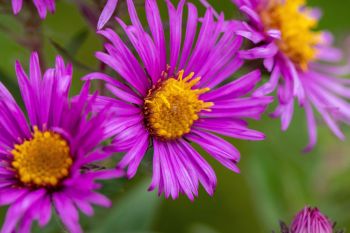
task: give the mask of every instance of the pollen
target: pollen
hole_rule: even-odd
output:
[[[311,14],[311,10],[305,6],[307,0],[270,0],[268,4],[260,12],[260,14],[266,29],[277,29],[281,31],[281,40],[277,41],[277,44],[280,50],[295,64],[302,70],[307,70],[310,62],[315,60],[318,51],[317,47],[322,41],[321,33],[313,30],[317,27],[318,21]]]
[[[70,153],[70,149],[66,140],[62,138],[62,136],[57,133],[49,131],[39,131],[36,126],[31,139],[25,141],[21,144],[16,144],[14,148],[11,152],[14,158],[12,164],[13,168],[17,171],[18,179],[24,184],[29,186],[44,187],[54,187],[58,185],[60,181],[69,175],[69,171],[73,161]]]
[[[198,97],[209,90],[209,88],[193,88],[200,81],[200,77],[194,78],[193,79],[194,73],[190,73],[187,77],[183,78],[184,72],[182,69],[175,77],[171,77],[159,82],[158,84],[151,89],[145,99],[143,112],[145,117],[145,123],[149,132],[154,136],[164,140],[174,140],[190,132],[192,124],[199,119],[199,112],[204,111],[210,111],[210,107],[213,106],[213,102],[205,102]]]

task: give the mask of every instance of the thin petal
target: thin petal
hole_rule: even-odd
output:
[[[98,22],[97,27],[98,31],[99,29],[100,31],[109,20],[112,16],[115,11],[116,8],[118,3],[118,0],[108,0],[107,3],[104,8],[100,16]]]

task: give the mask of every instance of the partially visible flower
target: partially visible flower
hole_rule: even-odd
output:
[[[292,222],[290,227],[288,229],[288,226],[282,222],[281,225],[281,233],[331,233],[335,232],[333,228],[334,225],[331,220],[330,220],[316,208],[312,208],[307,206],[297,214],[294,218]],[[338,230],[340,231],[336,231],[336,233],[341,233],[344,231]]]
[[[332,132],[340,139],[345,139],[339,126],[340,122],[350,124],[350,104],[345,100],[350,98],[350,80],[338,78],[349,71],[349,64],[345,67],[335,66],[330,63],[340,62],[343,58],[342,52],[332,46],[332,37],[330,33],[315,31],[319,18],[321,14],[319,10],[307,7],[304,0],[232,0],[247,17],[248,21],[242,24],[237,33],[251,40],[257,46],[252,49],[240,52],[240,57],[248,60],[263,58],[264,65],[271,74],[270,80],[255,92],[255,96],[270,94],[277,89],[278,99],[278,106],[272,117],[281,117],[282,130],[287,130],[292,119],[295,98],[301,107],[305,109],[309,136],[309,145],[305,148],[306,152],[313,148],[317,140],[317,129],[314,110],[318,111]]]
[[[7,89],[0,82],[0,175],[0,205],[10,205],[0,233],[30,232],[32,222],[36,220],[42,228],[50,221],[53,208],[57,213],[69,232],[76,233],[82,232],[79,222],[79,210],[89,216],[93,214],[92,204],[104,206],[110,206],[111,202],[104,196],[94,191],[100,187],[94,180],[120,177],[124,173],[119,170],[92,170],[90,163],[106,158],[110,155],[103,151],[101,144],[105,138],[105,111],[91,116],[91,108],[96,96],[89,96],[89,84],[85,85],[80,93],[72,99],[68,97],[72,75],[72,65],[65,66],[62,58],[57,57],[55,68],[48,69],[42,77],[40,69],[38,55],[33,52],[30,62],[30,77],[26,75],[19,62],[16,63],[16,72],[21,93],[29,121]]]
[[[99,97],[100,105],[111,104],[111,109],[117,113],[110,123],[110,134],[117,136],[110,149],[116,151],[129,151],[117,165],[121,168],[127,168],[127,174],[130,179],[135,175],[147,150],[153,146],[153,179],[149,190],[158,189],[160,194],[164,192],[166,197],[178,198],[179,193],[185,194],[191,199],[198,195],[198,187],[201,182],[208,194],[213,195],[216,185],[216,177],[212,168],[193,147],[192,143],[198,144],[205,151],[233,172],[239,172],[237,165],[240,159],[240,153],[234,146],[217,136],[217,134],[245,140],[262,140],[266,137],[262,133],[249,129],[245,119],[259,119],[272,98],[264,96],[254,97],[248,96],[260,79],[260,72],[256,70],[234,81],[227,81],[242,66],[242,60],[236,56],[244,39],[234,33],[235,22],[226,23],[222,14],[215,20],[212,9],[207,9],[202,19],[201,29],[197,30],[199,20],[196,6],[188,2],[188,11],[187,24],[184,39],[182,34],[183,16],[185,1],[181,0],[176,8],[170,1],[166,1],[169,15],[169,26],[164,26],[155,0],[146,0],[145,7],[148,25],[146,30],[141,23],[132,0],[126,0],[132,25],[126,25],[122,20],[116,19],[135,49],[135,54],[111,28],[98,32],[108,39],[105,47],[106,52],[98,52],[96,57],[119,73],[124,82],[102,73],[91,73],[85,79],[101,79],[107,82],[106,87],[114,97]],[[168,27],[170,39],[166,44],[165,31]]]
[[[37,9],[39,14],[42,19],[46,18],[47,12],[54,13],[55,11],[55,0],[32,0],[33,2],[33,3]],[[12,0],[12,6],[14,14],[18,14],[21,11],[23,3],[23,0]]]

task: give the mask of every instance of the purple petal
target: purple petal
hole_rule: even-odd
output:
[[[215,190],[217,179],[216,181],[216,176],[213,170],[210,166],[187,142],[181,139],[180,138],[179,143],[180,144],[175,144],[178,146],[178,150],[182,150],[187,156],[195,168],[197,172],[198,177],[203,186],[209,195],[213,195]]]
[[[313,112],[312,106],[307,102],[306,102],[304,106],[306,115],[308,132],[309,136],[309,143],[304,150],[304,152],[308,152],[312,150],[316,143],[317,139],[317,127],[315,118]]]
[[[97,28],[99,30],[101,30],[104,26],[109,20],[112,16],[117,6],[118,0],[108,0],[107,3],[104,8],[100,16],[98,21]]]
[[[197,9],[193,4],[189,3],[188,4],[188,16],[186,28],[186,33],[183,47],[179,65],[179,70],[184,69],[186,63],[189,57],[193,44],[195,38],[198,20],[198,14]]]
[[[81,233],[83,232],[79,224],[79,215],[77,210],[71,200],[62,193],[54,193],[53,198],[53,202],[56,210],[59,216],[64,224],[70,232],[75,233]]]
[[[23,2],[23,0],[12,0],[12,7],[14,14],[18,14],[22,8]]]
[[[240,57],[243,59],[253,60],[261,58],[267,58],[275,56],[278,51],[278,47],[272,41],[272,43],[251,49],[239,52]]]
[[[193,141],[199,145],[212,156],[221,163],[228,168],[237,173],[239,173],[239,169],[236,165],[240,158],[240,154],[238,150],[229,143],[222,139],[212,134],[202,131],[192,130],[191,134],[187,135],[186,138]]]
[[[132,178],[136,173],[138,167],[148,148],[149,140],[148,135],[145,131],[145,133],[141,134],[138,139],[133,148],[131,148],[129,152],[123,156],[123,159],[118,163],[118,167],[121,168],[128,166],[127,174],[128,178]]]
[[[261,74],[259,70],[255,70],[238,79],[233,81],[228,84],[224,85],[224,86],[213,90],[209,92],[202,95],[201,94],[201,99],[208,101],[211,101],[219,99],[236,98],[240,96],[242,96],[250,92],[260,80],[261,78]]]

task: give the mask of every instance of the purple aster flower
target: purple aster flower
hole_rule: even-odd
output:
[[[153,178],[149,190],[158,189],[160,194],[164,192],[166,197],[177,198],[180,192],[192,199],[197,195],[200,182],[209,194],[213,195],[216,184],[216,177],[212,168],[192,146],[192,141],[229,169],[238,172],[237,164],[240,158],[240,153],[234,146],[217,136],[217,134],[245,140],[263,140],[265,135],[248,128],[245,118],[259,119],[272,98],[263,96],[255,97],[247,96],[260,80],[260,72],[256,70],[234,81],[227,81],[242,65],[242,60],[236,56],[242,42],[242,37],[236,36],[233,29],[237,23],[226,23],[221,14],[216,21],[212,9],[208,9],[201,20],[201,29],[197,30],[199,20],[196,7],[188,2],[188,14],[184,38],[182,34],[183,14],[185,1],[180,1],[177,7],[166,1],[169,17],[169,44],[166,43],[165,32],[167,26],[163,26],[156,0],[147,0],[145,4],[146,17],[148,23],[147,30],[141,25],[132,0],[128,0],[127,4],[132,25],[126,25],[120,18],[116,19],[130,41],[137,55],[137,57],[119,35],[109,28],[98,32],[109,40],[105,45],[106,52],[98,52],[96,57],[113,69],[121,76],[122,81],[102,73],[91,73],[84,80],[99,79],[106,81],[106,87],[114,97],[99,97],[97,108],[110,104],[116,115],[110,123],[109,134],[116,136],[110,149],[116,151],[129,151],[118,164],[119,168],[127,168],[127,174],[129,178],[133,177],[151,144],[153,149]]]
[[[93,215],[92,204],[108,206],[112,203],[104,196],[94,191],[100,187],[94,180],[120,177],[122,174],[121,170],[102,170],[96,171],[88,168],[90,163],[104,158],[109,155],[99,145],[105,138],[105,112],[89,117],[91,108],[96,95],[90,97],[88,84],[85,85],[79,95],[71,99],[68,98],[72,75],[72,65],[65,66],[62,58],[57,57],[55,68],[48,69],[42,77],[40,69],[38,55],[34,52],[30,60],[30,77],[28,78],[19,62],[16,63],[16,72],[21,93],[29,120],[27,121],[25,115],[6,88],[0,83],[0,127],[1,131],[0,140],[0,175],[0,205],[10,205],[0,233],[25,232],[30,232],[31,224],[35,220],[43,227],[50,221],[52,208],[56,211],[61,220],[70,232],[78,233],[82,231],[79,224],[78,209],[87,215]]]
[[[39,14],[42,19],[46,18],[47,12],[54,13],[55,11],[55,0],[33,0],[33,3],[37,9]],[[21,11],[23,3],[23,0],[12,0],[12,6],[14,14],[18,14]]]
[[[331,220],[330,220],[316,208],[312,208],[307,206],[297,214],[294,218],[290,227],[288,229],[288,227],[285,223],[281,222],[281,233],[332,233],[334,232],[339,233],[343,233],[343,231],[342,230],[336,231],[334,231],[334,225]]]
[[[342,60],[343,56],[340,50],[332,47],[332,35],[327,32],[319,32],[314,30],[321,14],[318,9],[312,9],[305,6],[305,0],[232,0],[247,17],[248,21],[242,24],[237,33],[257,44],[255,48],[240,52],[240,57],[244,59],[256,59],[263,58],[264,65],[271,74],[270,80],[255,92],[255,96],[270,94],[277,89],[278,99],[278,106],[272,116],[281,118],[282,131],[287,129],[293,116],[294,100],[298,101],[300,107],[304,108],[308,125],[309,143],[305,151],[311,150],[317,142],[317,130],[314,109],[318,112],[332,132],[340,139],[345,139],[339,126],[339,122],[350,123],[350,106],[346,99],[350,98],[350,80],[340,78],[342,74],[349,73],[349,66],[343,67],[334,65]]]

